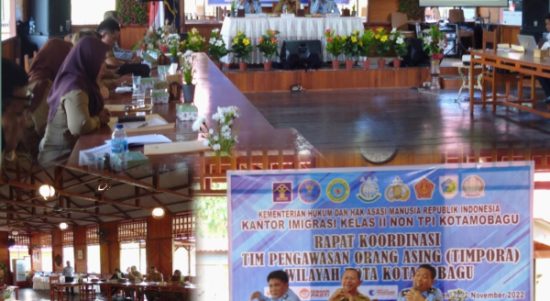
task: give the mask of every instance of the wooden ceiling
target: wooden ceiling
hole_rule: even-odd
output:
[[[190,170],[184,163],[160,170],[147,166],[139,166],[118,174],[114,173],[93,172],[78,168],[56,167],[45,169],[20,161],[16,163],[4,161],[1,171],[0,184],[0,231],[48,232],[57,227],[62,221],[72,225],[83,225],[141,218],[150,216],[153,208],[162,207],[170,215],[191,209],[190,184]],[[50,184],[56,188],[56,196],[46,200],[38,194],[38,188],[43,184]]]

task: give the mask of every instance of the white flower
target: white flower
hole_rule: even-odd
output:
[[[396,43],[400,45],[404,43],[404,40],[402,36],[399,36],[396,41]]]
[[[209,44],[212,45],[216,45],[214,44],[218,41],[214,38],[212,36],[209,40]]]
[[[199,131],[202,125],[205,121],[205,117],[203,116],[198,116],[196,120],[193,122],[192,129],[194,131]]]
[[[203,140],[203,145],[206,146],[210,146],[210,144],[209,140]]]
[[[220,39],[219,39],[215,42],[215,46],[222,47],[224,44],[224,42]]]
[[[220,29],[219,31],[219,28],[216,28],[212,30],[212,33],[219,33]]]
[[[215,151],[219,151],[221,149],[221,145],[216,143],[217,144],[214,144],[212,145],[212,149]]]
[[[208,131],[209,134],[212,135],[214,134],[214,131],[211,127]]]
[[[222,115],[220,114],[218,113],[220,112],[217,112],[213,114],[212,117],[213,120],[217,121],[221,120]]]
[[[395,34],[397,32],[397,28],[392,28],[391,32],[389,33]]]
[[[211,137],[212,141],[219,141],[219,135],[212,135]]]

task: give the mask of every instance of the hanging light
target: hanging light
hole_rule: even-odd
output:
[[[152,210],[152,217],[156,219],[160,219],[160,218],[164,217],[165,213],[165,211],[164,209],[160,207],[157,207]]]
[[[16,230],[12,230],[11,234],[14,236],[16,236],[20,233]]]
[[[45,199],[43,200],[47,200],[53,197],[53,195],[54,197],[56,192],[54,187],[52,185],[46,184],[44,184],[39,187],[39,194]]]
[[[66,222],[62,222],[59,224],[59,228],[62,230],[66,230],[68,228],[68,224]]]

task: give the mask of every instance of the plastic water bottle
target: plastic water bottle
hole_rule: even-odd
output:
[[[112,154],[111,163],[115,170],[123,170],[126,166],[126,154],[128,151],[128,144],[127,135],[125,131],[124,127],[122,123],[117,123],[115,129],[112,134],[111,146],[111,150]]]

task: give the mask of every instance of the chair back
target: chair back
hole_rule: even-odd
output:
[[[450,23],[455,24],[459,23],[463,23],[465,22],[464,11],[461,9],[450,9],[448,13],[449,14],[448,19]]]
[[[496,29],[492,31],[486,30],[484,28],[482,36],[482,50],[491,50],[496,53],[498,42],[498,33]]]
[[[408,23],[408,18],[406,14],[401,12],[392,12],[391,15],[391,24],[392,28],[401,29],[406,29],[406,27]]]
[[[58,275],[50,275],[49,278],[49,283],[52,284],[56,283],[60,283],[60,276]]]

